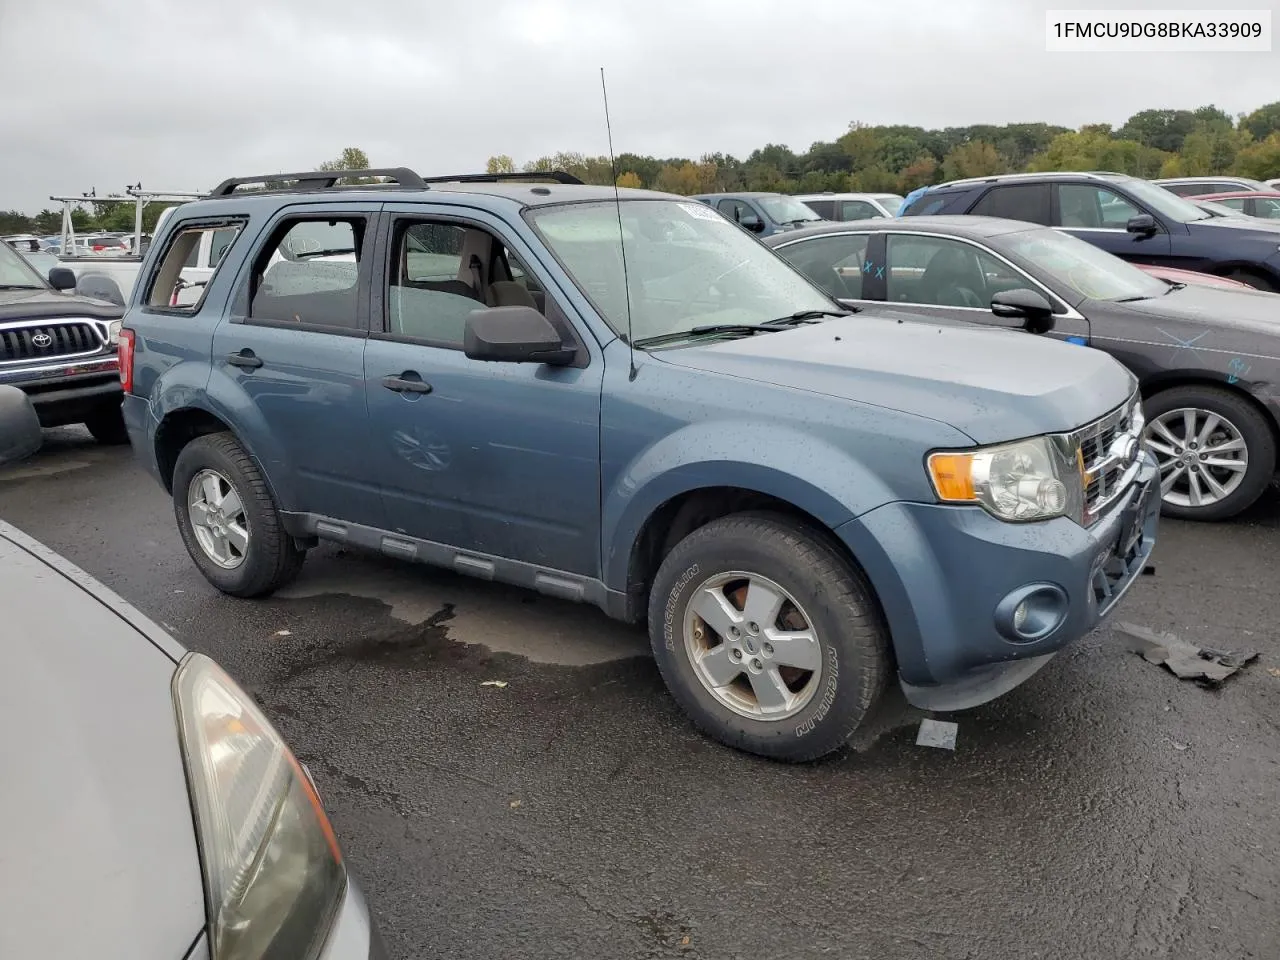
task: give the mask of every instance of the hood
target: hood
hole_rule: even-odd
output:
[[[1247,352],[1280,358],[1280,295],[1247,288],[1228,288],[1189,284],[1184,288],[1154,298],[1113,305],[1149,318],[1154,322],[1164,319],[1178,320],[1216,331],[1233,331],[1252,335]]]
[[[0,604],[8,627],[0,654],[0,764],[5,785],[0,791],[0,821],[4,826],[0,871],[0,957],[92,957],[124,951],[141,960],[181,960],[205,923],[202,878],[170,687],[176,661],[119,615],[128,607],[108,594],[101,601],[73,579],[86,575],[0,523]]]
[[[950,425],[982,444],[1075,429],[1125,402],[1136,386],[1134,379],[1119,363],[1101,351],[1085,349],[1018,330],[991,329],[972,325],[943,325],[920,318],[905,321],[865,313],[779,332],[664,351],[656,356],[672,364],[906,412]]]
[[[123,307],[103,301],[81,296],[64,294],[43,287],[34,289],[0,290],[0,321],[76,316],[85,316],[102,319],[120,319],[124,313]]]
[[[1196,229],[1217,229],[1236,230],[1255,233],[1280,236],[1280,221],[1272,222],[1265,219],[1243,216],[1235,217],[1215,217],[1208,219],[1189,222],[1187,226]]]

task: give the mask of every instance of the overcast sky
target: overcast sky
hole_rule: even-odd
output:
[[[0,209],[40,210],[50,194],[117,191],[139,179],[146,189],[205,190],[224,177],[311,168],[350,145],[364,148],[375,165],[406,165],[433,175],[481,170],[488,155],[509,153],[518,163],[557,151],[607,153],[597,68],[606,67],[616,150],[663,156],[725,151],[740,156],[770,141],[797,149],[838,137],[852,120],[934,127],[1024,121],[1120,124],[1137,109],[1215,104],[1233,114],[1280,98],[1280,47],[1268,54],[1048,54],[1044,48],[1044,3],[1006,0],[507,0],[457,3],[399,0],[0,0]],[[1058,7],[1168,7],[1175,1],[1057,0]],[[1264,8],[1277,0],[1239,0],[1230,6]],[[1228,0],[1203,0],[1180,6],[1217,8]]]

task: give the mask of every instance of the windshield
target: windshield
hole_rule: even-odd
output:
[[[903,197],[895,195],[882,195],[875,198],[879,205],[883,207],[890,217],[896,217],[904,201]]]
[[[616,334],[627,335],[628,290],[633,341],[683,332],[698,326],[718,324],[757,324],[806,310],[831,311],[836,305],[775,254],[717,212],[696,201],[626,200],[548,206],[531,210],[526,216],[550,249]],[[625,240],[626,286],[621,253],[619,215]]]
[[[1200,209],[1193,203],[1158,185],[1145,180],[1132,179],[1125,181],[1125,185],[1138,200],[1159,214],[1177,222],[1190,222],[1206,219],[1213,216],[1206,211]]]
[[[0,288],[13,287],[23,287],[44,288],[44,284],[40,275],[11,247],[7,243],[0,241]]]
[[[787,196],[772,196],[756,198],[759,204],[773,221],[784,224],[796,221],[817,221],[822,219],[817,213],[803,203],[793,197]]]
[[[1086,241],[1052,229],[1035,229],[993,237],[991,243],[996,249],[1028,262],[1034,267],[1034,271],[1048,276],[1086,298],[1113,301],[1151,298],[1169,292],[1169,285]]]

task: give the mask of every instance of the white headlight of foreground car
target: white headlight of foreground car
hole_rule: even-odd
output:
[[[997,518],[1008,521],[1032,521],[1068,516],[1081,522],[1083,514],[1083,466],[1077,457],[1061,452],[1050,437],[1036,437],[1016,442],[966,451],[950,451],[931,454],[927,462],[931,481],[938,497],[942,502],[979,504]]]
[[[204,877],[211,960],[264,960],[281,957],[309,960],[319,953],[345,892],[346,874],[334,833],[308,775],[251,699],[208,657],[191,653],[178,668],[173,685],[188,783],[193,802]]]

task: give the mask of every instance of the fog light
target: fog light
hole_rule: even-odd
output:
[[[1011,592],[999,603],[995,611],[994,623],[999,633],[1010,642],[1020,644],[1033,643],[1047,638],[1059,628],[1067,617],[1069,602],[1065,591],[1056,584],[1044,583],[1035,583],[1025,585]]]

